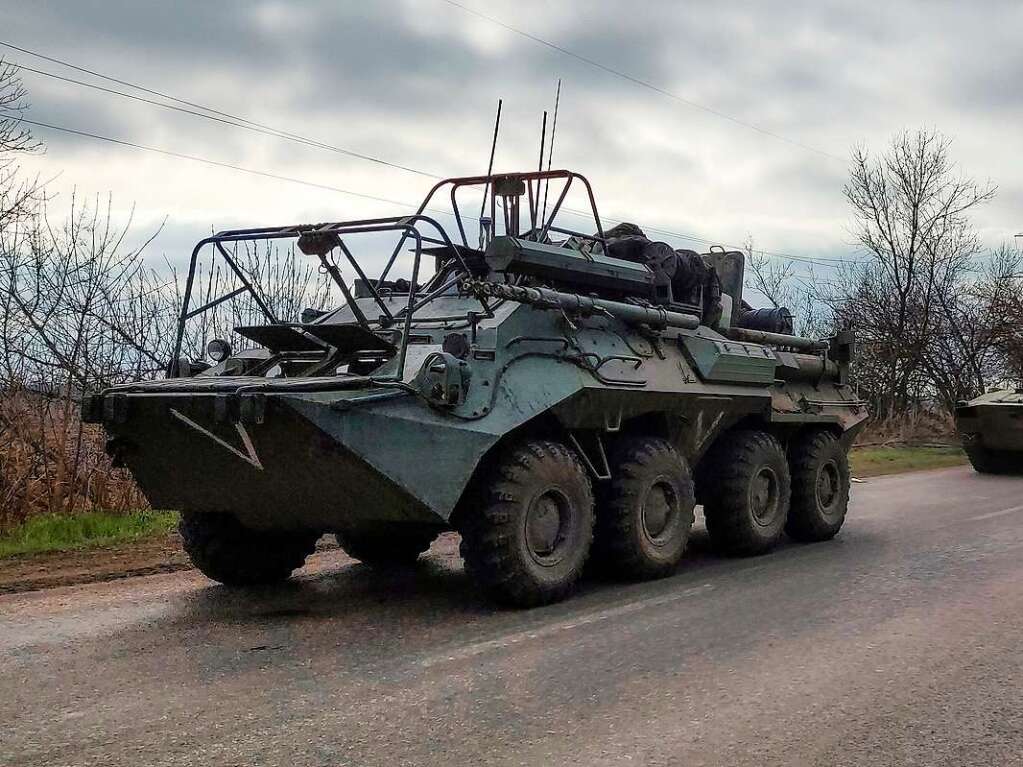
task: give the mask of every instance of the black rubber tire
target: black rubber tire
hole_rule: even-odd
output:
[[[428,550],[438,533],[431,530],[386,530],[371,532],[349,530],[336,532],[335,537],[339,546],[350,556],[371,567],[383,569],[412,566],[416,563],[420,554]]]
[[[971,464],[977,472],[991,474],[1023,474],[1023,452],[1017,451],[994,451],[979,445],[965,445],[964,449]]]
[[[797,436],[789,446],[789,456],[792,488],[791,503],[785,530],[792,539],[803,542],[817,542],[832,539],[842,527],[847,511],[850,487],[850,471],[846,449],[836,435],[828,431],[814,430]]]
[[[710,462],[708,476],[714,479],[704,501],[704,510],[708,532],[715,549],[727,555],[744,556],[765,553],[777,544],[783,532],[790,501],[791,487],[789,467],[784,450],[776,438],[765,432],[754,430],[741,430],[723,434],[704,460]]]
[[[594,517],[592,488],[584,466],[574,452],[559,442],[535,440],[523,443],[507,452],[494,464],[477,485],[475,504],[466,511],[459,526],[462,554],[467,572],[496,601],[509,606],[530,607],[558,601],[570,594],[583,571],[593,538]]]
[[[613,446],[609,457],[612,479],[601,489],[597,506],[593,557],[602,571],[618,577],[640,580],[664,577],[674,572],[685,550],[694,518],[695,497],[692,474],[684,457],[666,440],[649,437],[626,437]],[[654,518],[655,529],[651,530],[647,514],[651,502],[666,512],[663,521],[658,513]]]
[[[232,514],[181,512],[179,530],[185,551],[195,566],[209,578],[229,586],[249,586],[276,583],[286,580],[294,571],[302,566],[307,556],[314,551],[318,533],[307,532],[260,531],[245,527]]]

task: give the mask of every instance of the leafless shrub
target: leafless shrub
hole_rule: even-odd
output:
[[[41,150],[41,145],[22,122],[23,113],[28,109],[27,95],[19,77],[17,67],[0,58],[0,229],[18,221],[31,210],[40,190],[38,179],[26,180],[20,176],[17,158],[23,154]]]
[[[186,325],[183,349],[187,356],[198,359],[203,356],[205,343],[212,338],[222,338],[231,342],[233,348],[244,348],[252,343],[233,332],[235,327],[259,324],[269,321],[260,303],[278,320],[297,321],[305,308],[320,310],[329,307],[335,298],[334,283],[310,261],[297,256],[293,248],[282,249],[272,244],[263,246],[245,242],[229,251],[230,258],[257,292],[258,300],[247,291],[196,317]],[[197,266],[191,304],[194,309],[242,286],[242,281],[223,258],[202,259]],[[185,281],[179,269],[171,269],[171,284],[175,286],[174,308],[181,306]],[[172,352],[168,347],[167,360]]]

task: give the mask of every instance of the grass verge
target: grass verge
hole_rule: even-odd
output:
[[[968,460],[960,447],[894,447],[854,448],[850,454],[851,474],[856,477],[867,477],[906,472],[942,468],[964,464]]]
[[[90,512],[72,515],[40,515],[31,518],[7,534],[0,536],[0,559],[21,555],[53,551],[62,551],[104,546],[167,533],[177,524],[178,516],[176,512],[139,511],[127,514],[113,514],[101,512]]]

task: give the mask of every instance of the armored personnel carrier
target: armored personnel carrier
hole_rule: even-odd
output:
[[[956,410],[956,421],[964,449],[975,470],[982,473],[1009,474],[1023,474],[1023,389],[989,392],[967,402],[961,403]]]
[[[444,530],[458,530],[467,573],[491,596],[504,604],[533,607],[569,594],[589,558],[602,570],[633,580],[673,573],[683,556],[699,499],[713,545],[730,555],[766,553],[784,535],[807,543],[834,537],[844,521],[849,491],[847,448],[868,414],[847,381],[853,343],[848,332],[824,341],[793,336],[786,311],[752,311],[742,302],[743,254],[716,248],[705,254],[675,250],[630,224],[604,230],[589,182],[577,173],[558,170],[450,179],[436,184],[415,213],[391,218],[225,231],[200,241],[193,252],[179,325],[176,356],[166,379],[115,386],[86,400],[84,416],[106,427],[109,452],[131,471],[155,508],[180,510],[183,543],[194,564],[214,581],[240,586],[283,580],[302,564],[318,537],[329,531],[349,554],[374,568],[412,564]],[[290,241],[331,275],[345,301],[327,313],[305,313],[305,321],[275,317],[237,262],[237,248],[257,240]],[[187,323],[247,290],[265,311],[266,323],[234,328],[248,348],[235,351],[227,338],[209,341],[210,363],[181,356]],[[237,274],[241,287],[194,307],[196,260],[208,250]],[[584,226],[566,226],[569,190],[586,203]],[[471,193],[480,217],[467,217],[458,203]],[[378,277],[367,276],[370,263],[381,264]]]

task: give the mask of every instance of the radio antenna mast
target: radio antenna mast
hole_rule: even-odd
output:
[[[548,172],[551,170],[555,136],[560,99],[560,94],[562,81],[560,77],[557,84],[556,97],[551,135],[549,146],[548,163],[547,168]],[[545,181],[543,207],[541,219],[541,226],[546,226],[546,217],[547,201],[549,186],[549,179]]]
[[[499,99],[498,103],[493,135],[492,144],[487,173],[487,179],[484,186],[483,195],[479,217],[480,231],[480,239],[481,249],[485,244],[485,240],[488,236],[488,232],[484,231],[484,216],[490,183],[490,178],[492,174],[501,117],[501,113],[503,100]]]
[[[541,179],[537,177],[536,190],[536,197],[534,201],[532,191],[532,182],[530,182],[530,204],[531,226],[532,230],[536,233],[537,223],[537,215],[539,211]],[[544,109],[542,122],[541,137],[538,166],[538,173],[543,172],[544,151],[545,147],[548,112]]]

